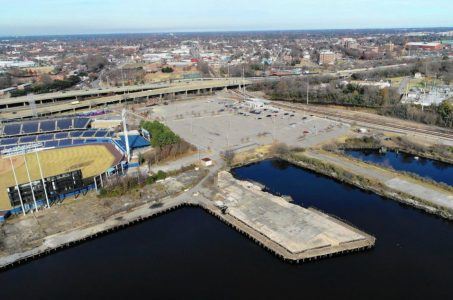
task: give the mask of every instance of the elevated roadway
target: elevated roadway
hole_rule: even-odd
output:
[[[238,78],[232,78],[230,79],[218,79],[191,81],[185,81],[162,85],[134,86],[135,92],[130,89],[120,88],[101,90],[81,91],[77,91],[62,93],[55,93],[39,95],[40,99],[35,99],[36,108],[33,112],[28,101],[25,101],[24,97],[13,98],[0,101],[4,105],[7,103],[16,103],[17,106],[0,109],[0,120],[4,120],[26,119],[35,116],[47,116],[60,113],[74,112],[81,109],[90,109],[98,107],[104,107],[111,104],[117,104],[127,102],[145,101],[151,98],[158,98],[162,99],[168,95],[175,96],[180,95],[199,94],[205,92],[212,92],[216,90],[220,90],[240,87],[251,84],[251,81]],[[76,98],[82,94],[85,96],[91,95],[91,98]],[[98,95],[102,91],[103,93]]]

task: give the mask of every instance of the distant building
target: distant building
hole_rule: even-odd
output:
[[[349,40],[345,42],[345,47],[351,49],[357,49],[359,48],[359,44],[354,40],[351,41]]]
[[[432,42],[428,43],[424,42],[410,42],[405,45],[406,49],[411,50],[417,50],[434,51],[438,51],[442,49],[442,44],[438,42]]]
[[[10,60],[6,61],[0,61],[0,68],[26,68],[33,67],[37,64],[35,62],[31,61],[21,61],[13,60]]]
[[[446,46],[453,47],[453,40],[444,40],[440,43],[442,43],[442,45]]]
[[[387,52],[393,52],[394,50],[394,44],[392,43],[388,43],[384,45],[384,50]]]
[[[336,56],[337,55],[333,52],[329,50],[323,50],[320,52],[319,61],[319,65],[331,65],[335,64]]]

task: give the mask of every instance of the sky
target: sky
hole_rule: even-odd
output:
[[[0,0],[0,36],[31,35],[118,33],[170,32],[193,31],[225,31],[335,29],[380,28],[453,27],[453,0],[272,0],[129,0]]]

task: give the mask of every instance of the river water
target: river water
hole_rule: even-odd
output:
[[[396,170],[414,173],[420,176],[430,178],[436,181],[445,183],[453,186],[453,165],[446,163],[430,159],[420,157],[417,160],[414,155],[409,154],[402,152],[397,153],[393,151],[388,151],[385,153],[381,153],[377,150],[345,150],[346,154],[365,161],[367,162],[371,162],[391,167]]]
[[[297,265],[293,265],[283,262],[202,210],[193,208],[184,208],[114,233],[43,258],[7,271],[0,273],[0,292],[3,299],[130,299],[134,298],[165,299],[381,299],[437,299],[450,297],[453,292],[453,224],[417,210],[343,184],[278,160],[268,160],[237,169],[234,175],[242,179],[249,179],[265,184],[271,192],[292,195],[296,204],[315,207],[344,219],[378,238],[374,250]]]

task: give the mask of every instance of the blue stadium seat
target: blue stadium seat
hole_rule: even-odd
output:
[[[74,119],[74,129],[86,129],[88,126],[90,122],[90,118],[76,118],[78,119]]]
[[[94,136],[96,132],[96,130],[85,130],[87,131],[83,132],[82,137],[94,137]]]
[[[37,141],[44,141],[53,140],[54,138],[54,134],[41,134],[43,135],[38,135],[37,137]]]
[[[57,129],[62,130],[68,130],[72,128],[73,126],[73,120],[72,118],[70,119],[61,119],[57,120]]]
[[[66,132],[57,132],[59,133],[55,133],[55,139],[67,139],[68,137],[68,133]]]
[[[72,141],[73,145],[79,145],[84,144],[84,140],[82,139],[73,139]]]
[[[99,138],[103,137],[107,137],[106,136],[108,132],[109,131],[103,130],[98,130],[94,135],[95,137],[99,137]]]
[[[2,145],[17,145],[18,143],[18,138],[5,138],[0,140]]]
[[[72,131],[71,133],[70,131],[70,135],[69,133],[70,137],[76,138],[74,137],[81,137],[81,136],[83,133],[83,131]]]
[[[43,132],[51,132],[56,131],[56,121],[52,121],[50,120],[48,121],[42,121],[40,125],[40,131]]]
[[[59,145],[60,147],[71,146],[72,144],[72,139],[64,139],[59,141]]]
[[[19,135],[20,133],[21,128],[22,124],[8,124],[4,126],[3,135],[9,136],[10,135]]]
[[[24,136],[19,138],[19,144],[27,143],[31,143],[36,142],[36,136]]]
[[[46,141],[44,144],[45,147],[58,147],[58,141]]]
[[[38,133],[39,126],[39,122],[27,122],[29,123],[24,123],[22,127],[22,133],[25,134],[29,134]]]
[[[120,139],[116,139],[112,140],[121,148],[124,150],[122,151],[126,151],[126,146],[124,142]]]

